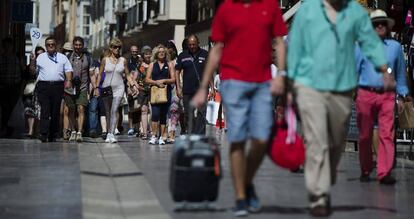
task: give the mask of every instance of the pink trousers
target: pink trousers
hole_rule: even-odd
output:
[[[375,122],[377,118],[378,124],[379,142],[377,156],[377,178],[381,179],[392,171],[394,159],[394,116],[395,96],[395,92],[390,92],[378,93],[361,89],[359,88],[356,101],[357,117],[357,123],[359,131],[359,156],[362,173],[369,173],[373,170],[372,151],[372,139],[374,122]]]

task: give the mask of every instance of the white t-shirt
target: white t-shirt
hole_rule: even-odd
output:
[[[73,71],[72,66],[66,56],[60,53],[56,53],[52,56],[51,56],[46,52],[41,54],[37,57],[36,61],[38,76],[37,80],[40,81],[64,81],[65,79],[65,73]]]

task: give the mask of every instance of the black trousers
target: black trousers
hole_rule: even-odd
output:
[[[41,107],[40,126],[40,134],[46,136],[50,139],[52,138],[56,138],[59,129],[60,109],[62,99],[64,90],[64,86],[63,82],[49,82],[39,81],[37,84],[37,93],[39,102]]]
[[[200,134],[204,135],[206,132],[206,120],[205,115],[206,117],[206,111],[207,107],[205,103],[201,108],[197,110],[197,115],[193,117],[193,121],[190,122],[192,122],[193,130],[187,130],[190,128],[188,127],[189,121],[189,114],[194,112],[190,111],[190,104],[191,100],[195,94],[185,94],[183,95],[184,115],[184,121],[187,133],[192,132],[190,133],[196,134]]]

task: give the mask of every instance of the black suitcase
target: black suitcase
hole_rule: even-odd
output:
[[[190,134],[188,135],[180,136],[175,142],[171,160],[170,173],[170,190],[172,197],[175,202],[188,202],[192,203],[209,202],[215,202],[218,196],[219,183],[221,176],[221,160],[218,146],[214,138],[202,135]]]

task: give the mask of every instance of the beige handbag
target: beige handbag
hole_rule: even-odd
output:
[[[166,103],[168,102],[167,95],[167,86],[165,86],[162,88],[160,88],[156,86],[152,86],[151,88],[150,101],[151,104],[161,104]]]
[[[399,128],[402,129],[407,129],[414,128],[414,113],[413,102],[411,101],[407,102],[404,102],[402,111],[399,115],[399,119],[398,117],[399,123]]]

